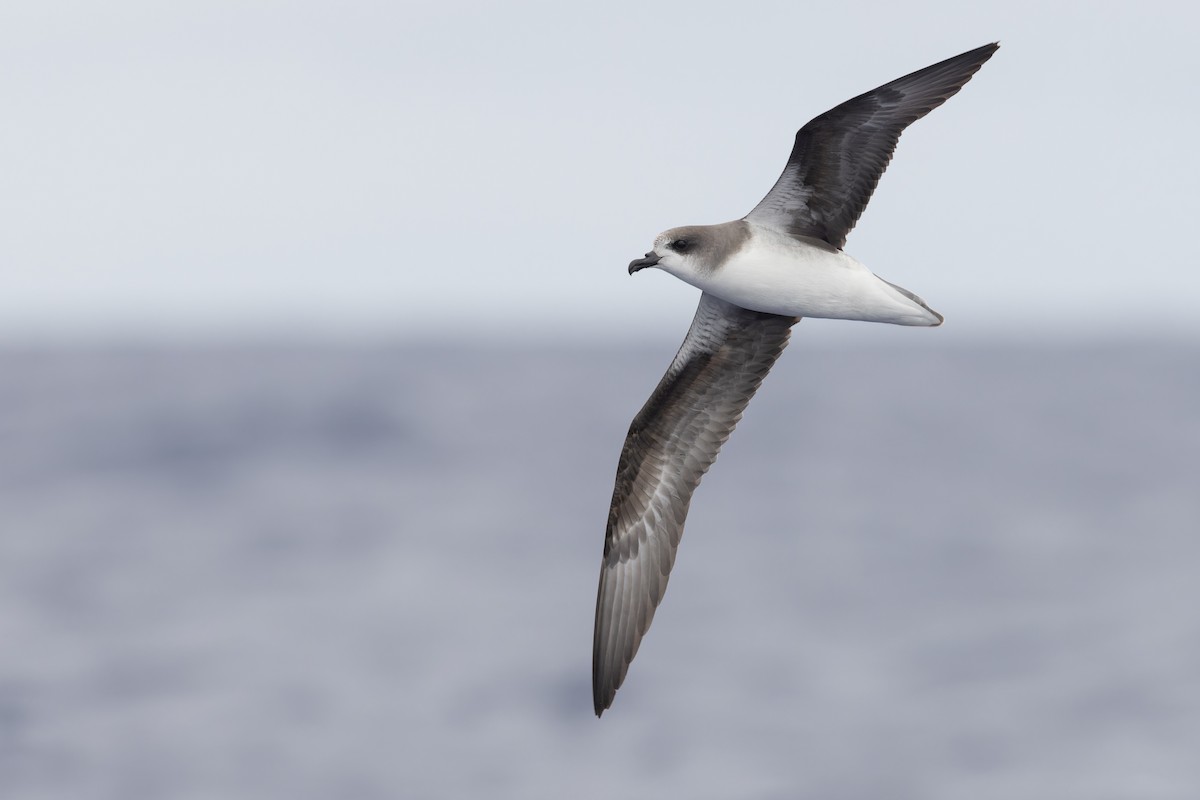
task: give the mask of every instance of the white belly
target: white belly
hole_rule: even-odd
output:
[[[751,239],[720,268],[707,274],[678,276],[701,289],[727,301],[748,309],[781,315],[883,322],[904,325],[937,326],[943,319],[920,301],[879,278],[850,256],[839,250],[801,241],[754,225]]]

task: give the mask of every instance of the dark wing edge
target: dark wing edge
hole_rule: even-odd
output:
[[[620,456],[606,532],[595,619],[593,661],[593,700],[597,717],[610,706],[665,591],[693,493],[761,383],[785,347],[796,318],[750,311],[703,293],[688,335],[664,376],[631,425]]]
[[[903,130],[957,93],[998,49],[999,43],[991,43],[917,71],[846,101],[812,120],[798,131],[787,165],[772,189],[744,219],[795,235],[819,238],[840,249],[861,215],[890,160]]]

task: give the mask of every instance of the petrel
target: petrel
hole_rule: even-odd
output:
[[[673,362],[630,426],[619,460],[604,544],[594,629],[593,696],[597,717],[610,707],[665,592],[693,492],[787,342],[791,327],[803,317],[857,320],[915,326],[940,326],[943,318],[914,293],[879,278],[841,249],[887,166],[903,130],[954,95],[999,48],[995,42],[919,70],[845,102],[810,121],[799,130],[783,173],[762,201],[742,219],[721,224],[672,228],[658,235],[650,252],[629,264],[629,274],[654,266],[703,290],[694,320]]]

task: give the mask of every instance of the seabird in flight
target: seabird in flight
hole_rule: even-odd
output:
[[[944,319],[915,294],[879,278],[841,249],[889,162],[903,129],[956,94],[999,46],[992,43],[907,75],[836,106],[800,128],[783,173],[763,200],[742,219],[715,225],[677,227],[659,234],[651,251],[629,264],[629,274],[655,266],[703,290],[695,318],[673,362],[631,425],[620,456],[606,531],[595,618],[593,664],[593,699],[597,716],[610,706],[665,591],[693,493],[763,379],[785,347],[792,326],[803,317],[858,320],[916,326],[938,326]]]

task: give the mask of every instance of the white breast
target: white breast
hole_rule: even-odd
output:
[[[810,243],[752,224],[750,240],[721,267],[703,274],[678,276],[701,289],[729,302],[756,311],[792,316],[872,321],[906,325],[933,326],[941,323],[941,318],[921,301],[876,276],[850,256],[823,243]]]

